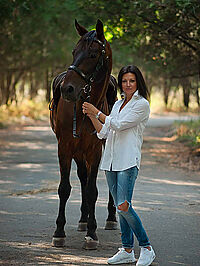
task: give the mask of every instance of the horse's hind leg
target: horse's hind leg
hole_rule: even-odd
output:
[[[64,227],[66,222],[65,215],[65,209],[66,203],[70,195],[71,187],[69,180],[70,171],[71,165],[71,160],[72,160],[66,152],[65,146],[60,143],[58,146],[58,155],[59,159],[60,169],[61,178],[58,190],[59,200],[60,198],[59,207],[59,211],[58,216],[56,221],[57,227],[55,232],[53,236],[53,240],[52,242],[53,246],[60,247],[64,246],[65,244],[65,239],[66,235],[65,234]]]
[[[112,196],[110,192],[109,191],[109,195],[108,210],[108,217],[106,221],[105,230],[116,230],[117,228],[116,210],[116,206],[115,208],[113,198]]]
[[[81,206],[81,217],[79,221],[78,227],[78,231],[86,231],[87,229],[88,211],[88,207],[86,191],[87,179],[87,170],[85,162],[81,157],[81,159],[77,158],[74,158],[77,165],[77,173],[80,180],[81,186],[82,203]]]

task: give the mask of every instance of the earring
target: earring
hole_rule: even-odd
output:
[[[126,95],[125,92],[123,92],[120,94],[122,99],[126,99]]]

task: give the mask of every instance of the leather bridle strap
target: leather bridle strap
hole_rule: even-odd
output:
[[[71,70],[73,70],[78,74],[87,82],[87,78],[85,74],[77,67],[75,65],[71,65],[71,67],[70,65],[68,69]]]
[[[82,131],[83,125],[86,117],[85,113],[82,120],[79,134],[77,134],[76,125],[76,103],[74,103],[74,109],[73,124],[73,137],[75,138],[79,138]]]

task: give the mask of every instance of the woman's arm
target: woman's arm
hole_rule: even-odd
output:
[[[133,107],[126,110],[126,113],[124,113],[123,117],[120,118],[107,116],[105,119],[105,124],[112,129],[116,131],[120,131],[137,126],[140,122],[146,119],[148,119],[150,111],[149,104],[147,101],[141,101],[137,103],[136,103]]]
[[[106,115],[101,112],[99,116],[98,119],[96,117],[100,111],[101,110],[99,110],[94,106],[90,103],[86,102],[84,102],[82,106],[83,112],[85,115],[86,113],[89,118],[90,116],[91,121],[95,123],[96,125],[99,124],[99,123],[95,122],[95,117],[98,122],[100,122],[97,120],[99,119],[103,124],[105,123]],[[97,130],[96,127],[95,129]]]
[[[86,115],[90,118],[93,125],[97,132],[98,134],[100,132],[103,126],[101,122],[96,118],[96,116],[89,114]]]

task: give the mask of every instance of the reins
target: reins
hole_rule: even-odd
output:
[[[80,138],[80,136],[82,132],[86,116],[86,114],[84,114],[81,124],[79,133],[77,133],[76,122],[77,121],[76,118],[76,103],[74,104],[74,108],[73,123],[73,137],[76,138]],[[104,105],[104,101],[103,101],[101,106],[100,109],[102,112]],[[92,135],[96,134],[96,130],[94,130],[94,131],[89,134]]]

